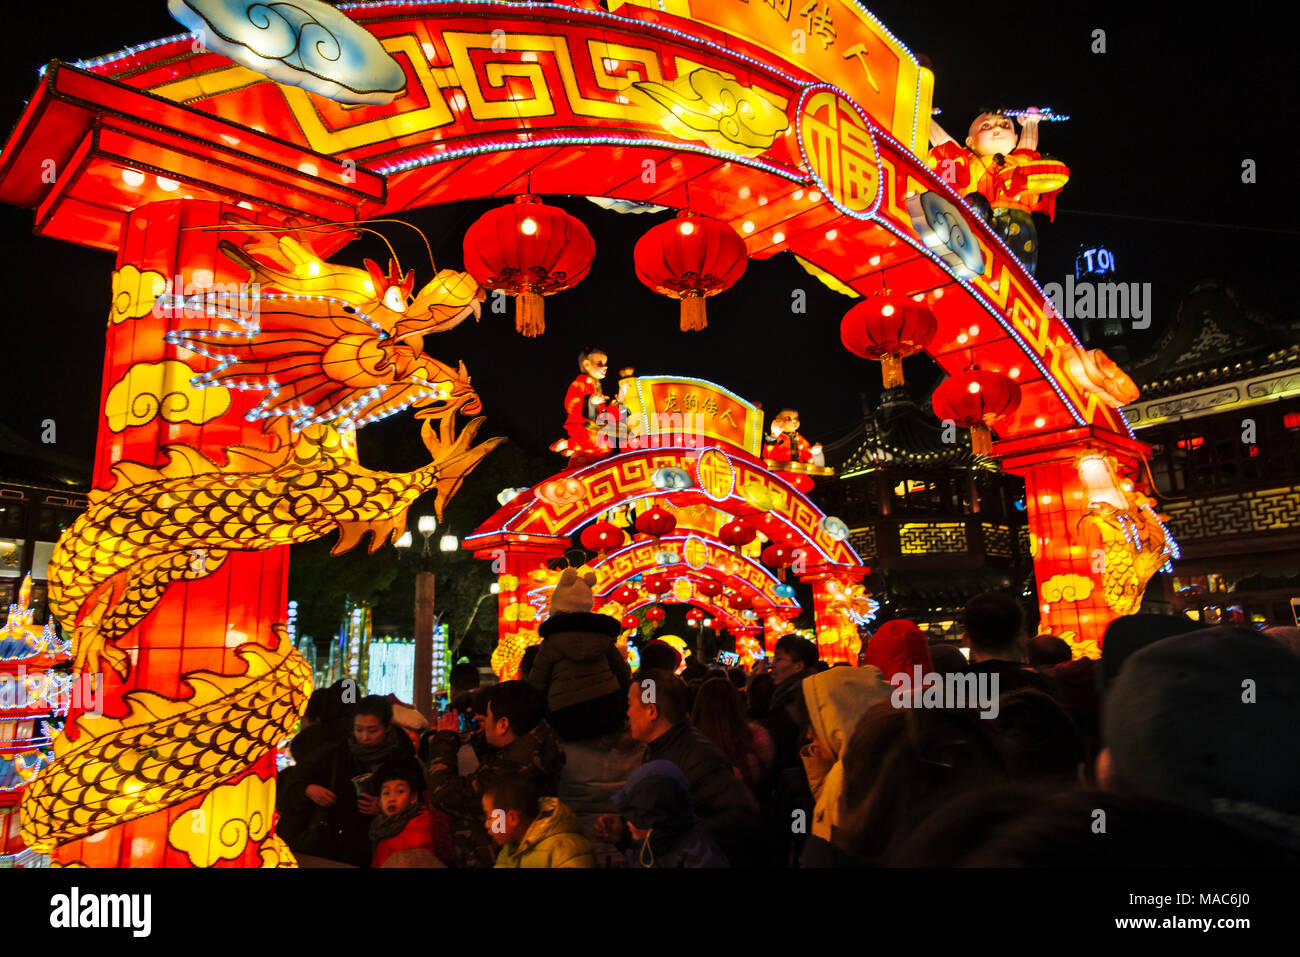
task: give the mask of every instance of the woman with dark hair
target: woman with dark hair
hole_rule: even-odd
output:
[[[720,748],[738,775],[757,794],[761,793],[772,766],[773,748],[770,736],[761,725],[747,721],[736,686],[728,679],[721,676],[705,680],[699,687],[691,714],[692,724],[707,738]]]
[[[408,736],[392,722],[392,702],[382,695],[369,695],[358,702],[353,713],[351,733],[302,770],[301,778],[303,807],[308,813],[308,821],[292,850],[365,868],[370,863],[372,852],[369,830],[373,818],[380,810],[378,791],[373,783],[374,773],[385,762],[413,757],[414,749]]]

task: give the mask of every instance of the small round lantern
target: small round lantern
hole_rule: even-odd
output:
[[[641,624],[641,620],[638,616],[631,614],[622,616],[621,623],[624,630],[633,630],[639,628]]]
[[[748,610],[752,608],[754,602],[749,598],[741,593],[731,596],[730,602],[733,608],[740,610]]]
[[[719,531],[719,538],[725,544],[732,547],[734,552],[738,554],[742,547],[752,542],[757,537],[757,531],[746,523],[738,520],[734,520],[723,525]]]
[[[765,548],[761,554],[761,559],[764,563],[777,568],[780,579],[784,583],[786,570],[795,560],[795,549],[789,545],[773,543]]]
[[[696,627],[700,626],[705,618],[705,614],[701,609],[693,608],[685,614],[685,619],[687,624]]]
[[[937,331],[937,322],[929,308],[907,296],[885,291],[867,298],[850,309],[841,321],[841,338],[845,347],[854,354],[881,362],[884,388],[900,387],[904,382],[902,359],[922,351],[930,344]]]
[[[672,514],[660,506],[657,505],[638,515],[635,524],[637,531],[642,534],[651,536],[657,546],[661,536],[671,534],[676,528],[677,520]]]
[[[1019,386],[1008,376],[973,366],[947,378],[935,389],[932,399],[933,411],[942,420],[951,420],[959,426],[970,429],[972,454],[988,456],[992,450],[991,424],[1013,413],[1019,405],[1021,395]]]
[[[707,327],[705,298],[726,290],[740,278],[746,268],[747,254],[743,240],[730,226],[715,219],[684,210],[675,219],[655,225],[637,242],[634,252],[636,274],[643,283],[657,293],[679,299],[681,303],[680,326],[683,332]]]
[[[664,620],[665,616],[664,610],[658,606],[650,606],[644,612],[645,619],[656,624]]]
[[[544,297],[571,287],[587,275],[595,254],[595,244],[589,232],[581,221],[558,208],[544,204],[537,196],[526,194],[516,198],[513,204],[492,210],[482,216],[466,231],[463,245],[466,270],[485,288],[516,296],[516,329],[523,335],[533,337],[545,332]]]
[[[625,542],[625,533],[612,523],[605,521],[598,521],[584,529],[580,536],[581,543],[588,551],[597,552],[602,559],[608,551],[619,547]]]
[[[619,604],[624,606],[632,604],[640,597],[640,591],[630,586],[624,585],[615,591],[611,596],[613,600]]]
[[[708,580],[698,583],[697,589],[701,595],[710,598],[716,598],[723,592],[723,584],[715,580]]]
[[[646,591],[652,594],[658,595],[662,595],[671,590],[672,586],[670,582],[666,579],[661,577],[652,577],[648,576],[643,579],[642,584]]]

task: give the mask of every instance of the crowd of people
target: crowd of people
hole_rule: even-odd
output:
[[[1300,858],[1300,630],[1200,626],[1183,616],[1138,615],[1117,619],[1106,630],[1101,659],[1073,658],[1069,644],[1049,635],[1025,639],[1021,606],[1010,594],[979,594],[965,606],[964,635],[970,660],[951,643],[931,643],[913,622],[887,621],[866,642],[859,668],[819,662],[816,645],[792,633],[778,640],[771,659],[750,671],[706,664],[656,640],[646,643],[634,673],[615,647],[620,622],[594,612],[590,582],[566,575],[517,679],[481,688],[477,669],[462,663],[451,674],[451,707],[431,722],[382,696],[348,702],[347,682],[313,693],[278,792],[279,832],[302,859],[362,866],[530,867],[1210,866],[1296,866]],[[918,674],[939,690],[932,696],[911,693]]]

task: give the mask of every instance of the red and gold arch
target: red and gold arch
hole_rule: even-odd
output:
[[[1086,354],[1014,256],[925,162],[932,77],[900,41],[853,0],[807,4],[713,0],[552,4],[392,1],[328,7],[328,21],[365,55],[315,73],[240,52],[251,21],[201,34],[224,37],[220,53],[186,33],[76,65],[51,61],[0,154],[0,199],[34,210],[37,233],[116,254],[94,475],[96,528],[68,544],[61,616],[76,634],[79,667],[105,660],[106,724],[85,723],[61,746],[68,776],[47,773],[30,805],[32,836],[61,863],[242,866],[284,860],[270,825],[271,737],[292,720],[307,683],[271,627],[285,615],[286,544],[340,529],[342,546],[373,530],[372,544],[401,527],[410,492],[442,484],[442,503],[477,459],[454,427],[455,415],[478,410],[464,370],[422,360],[419,334],[463,315],[474,279],[457,273],[410,300],[408,280],[327,261],[358,233],[348,226],[420,206],[487,197],[575,193],[690,210],[731,227],[757,262],[787,250],[839,285],[864,296],[886,289],[926,305],[937,327],[925,351],[952,375],[973,364],[1017,382],[1022,402],[998,424],[993,454],[1026,478],[1041,608],[1047,627],[1088,637],[1141,597],[1153,548],[1168,551],[1160,520],[1134,482],[1145,449],[1117,411],[1132,383],[1102,357]],[[814,507],[739,444],[727,450],[665,449],[619,455],[580,477],[588,502],[505,508],[474,547],[505,552],[501,609],[522,619],[539,572],[586,517],[642,494],[655,467],[696,469],[716,508],[734,515],[763,504],[765,535],[796,535],[816,558],[805,575],[836,581],[857,565],[848,547],[817,533]],[[414,477],[364,475],[347,436],[376,416],[412,405],[452,411],[424,423],[435,471]],[[175,702],[203,703],[214,728],[252,706],[267,724],[202,773],[173,780],[170,735],[189,720]],[[154,309],[155,300],[247,284],[264,269],[278,276],[261,308],[280,319],[250,327],[246,313]],[[304,472],[337,472],[338,502],[303,496],[298,512],[259,524],[257,489],[293,487]],[[231,846],[196,843],[182,833],[190,813],[230,822]],[[129,550],[113,550],[103,538],[127,505],[150,522]],[[88,819],[59,802],[87,774],[108,789]],[[212,505],[230,485],[242,490],[210,526],[193,522],[193,500]],[[353,482],[386,490],[375,511],[354,509]],[[287,372],[303,365],[300,330],[329,326],[306,350],[317,379]],[[342,358],[356,365],[347,380],[317,381]],[[758,502],[722,490],[724,475],[755,491]],[[863,600],[825,587],[825,607]],[[399,305],[417,309],[415,324],[379,311]],[[231,12],[246,5],[214,2],[174,6]],[[278,711],[257,696],[272,686],[288,704]],[[112,753],[86,753],[86,740],[112,743]],[[183,548],[164,548],[168,528],[186,541]],[[141,778],[142,754],[158,765]]]
[[[598,577],[597,593],[608,613],[617,617],[647,601],[691,604],[705,609],[737,635],[763,635],[767,651],[801,609],[777,573],[760,560],[765,543],[785,546],[798,578],[815,583],[814,617],[826,660],[856,662],[856,629],[835,596],[856,590],[867,573],[839,527],[783,474],[752,454],[761,448],[762,410],[720,386],[703,380],[662,376],[628,381],[631,405],[645,423],[639,441],[649,446],[613,455],[561,472],[511,499],[464,541],[477,557],[493,561],[499,580],[501,643],[493,662],[501,675],[514,675],[525,647],[533,643],[557,574],[551,567],[565,559],[583,529],[634,507],[642,514],[657,508],[669,517],[670,534],[640,536],[590,563]],[[747,545],[726,540],[725,526],[738,521],[753,532]],[[655,596],[636,584],[648,576],[667,581],[669,589]],[[629,584],[637,591],[632,602],[620,601],[616,596]],[[722,586],[715,595],[700,589],[708,581]]]

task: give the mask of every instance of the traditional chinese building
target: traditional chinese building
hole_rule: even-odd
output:
[[[51,447],[33,443],[0,423],[0,624],[9,605],[16,601],[19,586],[25,576],[32,574],[32,600],[35,624],[42,625],[46,622],[46,570],[59,535],[87,505],[86,494],[89,488],[90,470],[86,464]]]
[[[848,435],[825,446],[826,462],[837,469],[838,478],[818,483],[819,500],[850,527],[850,542],[872,572],[867,587],[882,606],[876,619],[909,618],[935,636],[960,634],[960,611],[969,598],[982,591],[1001,588],[1022,596],[1027,611],[1035,607],[1023,480],[1001,472],[993,461],[971,455],[968,435],[960,431],[946,444],[941,426],[927,405],[918,404],[906,387],[885,390],[876,409],[865,408],[862,422]]]
[[[1251,311],[1224,283],[1200,282],[1183,297],[1166,332],[1152,355],[1127,366],[1141,390],[1141,400],[1123,409],[1138,438],[1152,446],[1151,475],[1161,510],[1170,516],[1168,527],[1182,548],[1172,577],[1163,576],[1167,597],[1175,606],[1212,621],[1244,620],[1260,625],[1295,625],[1290,599],[1300,597],[1300,323],[1281,324]]]

